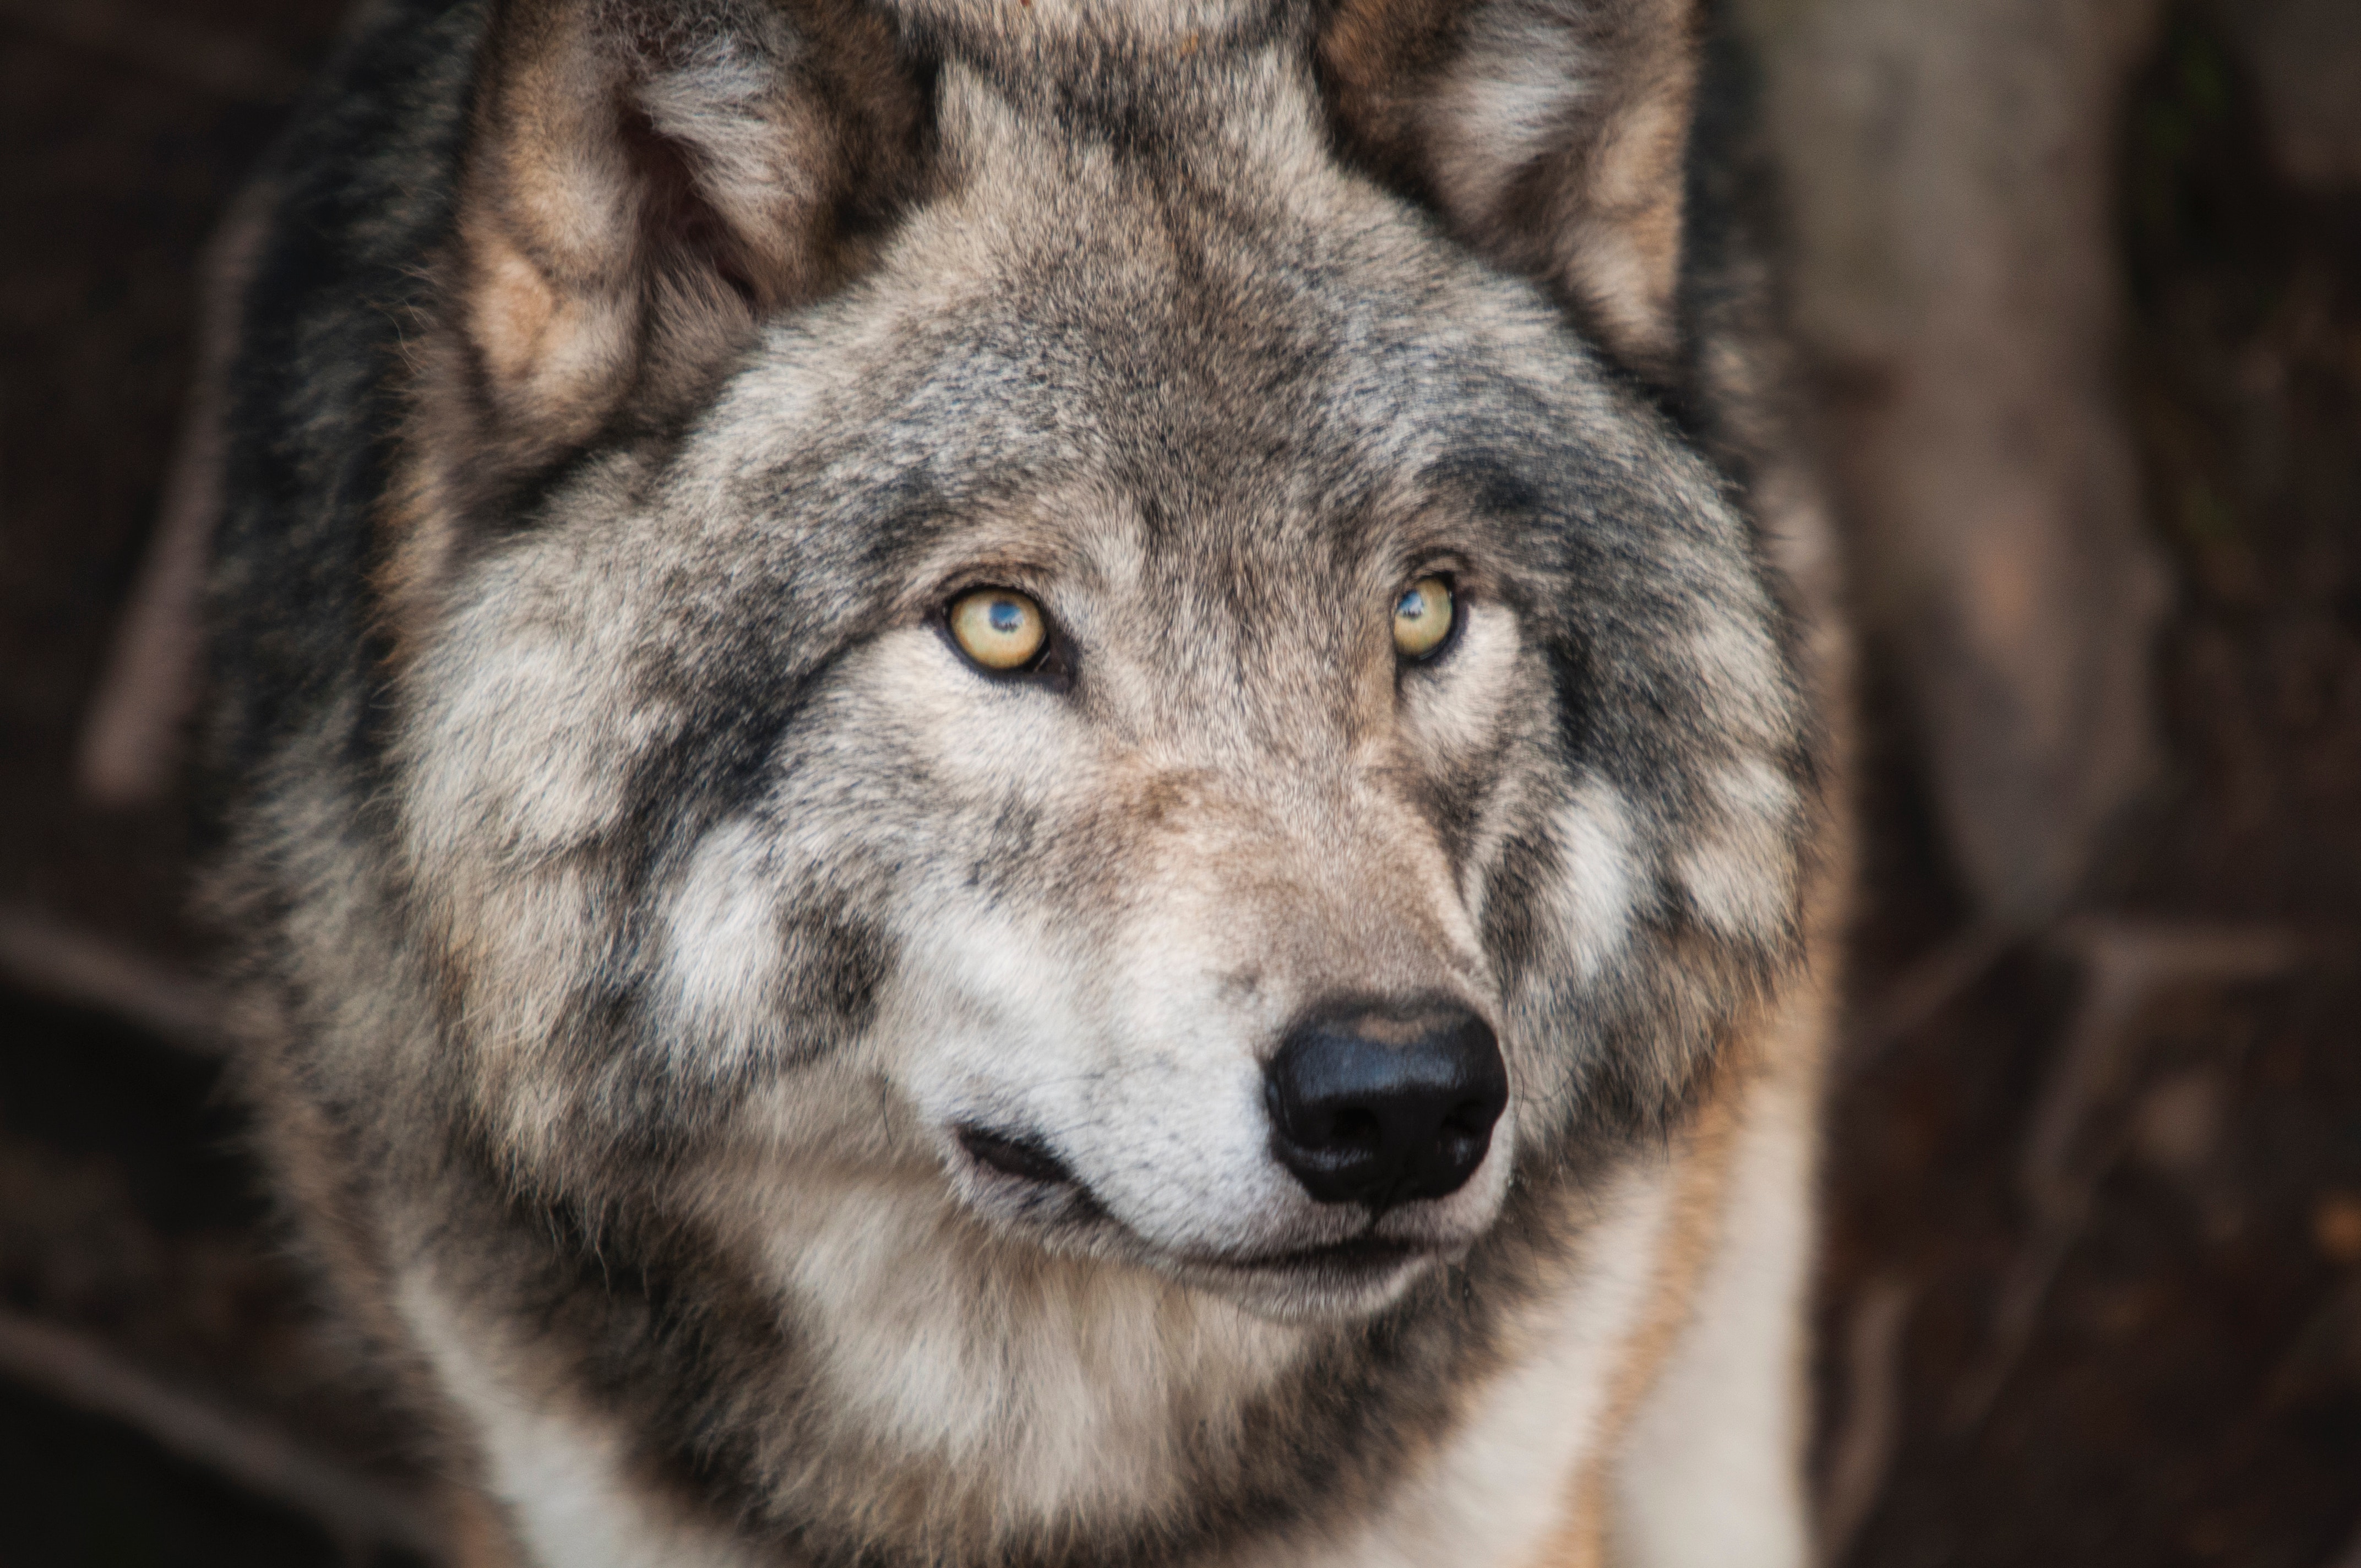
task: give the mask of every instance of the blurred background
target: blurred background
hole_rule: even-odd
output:
[[[1847,1033],[1832,1069],[1814,1471],[1831,1560],[1852,1568],[2055,1563],[2361,1568],[2361,3],[2334,0],[1733,0],[1761,60],[1763,114],[1783,169],[1800,409],[1845,528],[1863,640],[1862,871]],[[15,1566],[422,1561],[429,1541],[417,1465],[277,1245],[221,1075],[203,937],[181,917],[190,829],[165,704],[144,700],[138,646],[171,630],[137,607],[172,565],[150,549],[198,357],[198,260],[228,201],[332,41],[342,8],[329,0],[0,0],[0,1561]]]

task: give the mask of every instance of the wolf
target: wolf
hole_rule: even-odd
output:
[[[1800,1564],[1811,1555],[1800,1473],[1816,1107],[1844,887],[1843,634],[1828,532],[1786,422],[1741,58],[1692,0],[381,0],[363,12],[256,185],[221,411],[222,506],[207,585],[209,914],[231,938],[243,1085],[273,1178],[332,1300],[433,1436],[458,1562],[860,1568]]]

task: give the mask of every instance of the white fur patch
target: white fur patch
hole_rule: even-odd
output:
[[[429,718],[431,737],[417,746],[416,804],[407,817],[412,843],[422,861],[479,854],[489,848],[511,852],[558,848],[596,833],[622,809],[620,780],[614,773],[590,765],[589,752],[609,755],[591,736],[571,733],[562,716],[581,713],[596,696],[579,672],[578,651],[554,641],[512,639],[489,648],[468,637],[446,662],[456,673]],[[489,828],[493,842],[467,840]]]
[[[1779,681],[1780,654],[1753,604],[1741,612],[1711,615],[1691,641],[1689,649],[1699,689],[1716,725],[1742,743],[1764,745],[1784,737],[1794,729]]]
[[[783,128],[764,115],[765,99],[775,88],[775,66],[747,57],[724,38],[709,42],[687,68],[652,78],[640,91],[641,105],[658,132],[697,151],[697,180],[718,204],[743,220],[811,203],[821,195],[820,183],[804,159],[782,154]]]
[[[1554,824],[1563,866],[1557,906],[1582,980],[1598,979],[1618,958],[1627,944],[1645,875],[1630,808],[1619,792],[1603,779],[1587,777],[1556,815]]]
[[[940,907],[906,941],[925,946],[906,1001],[887,1029],[910,1040],[914,1054],[897,1071],[904,1091],[932,1118],[998,1122],[1044,1135],[1129,1229],[1159,1246],[1186,1253],[1305,1243],[1295,1233],[1312,1206],[1269,1154],[1257,1050],[1271,1022],[1222,1004],[1215,994],[1226,955],[1205,947],[1215,927],[1189,917],[1155,921],[1085,961],[1061,953],[1047,937],[984,909]]]
[[[1799,803],[1793,786],[1759,758],[1747,758],[1720,771],[1712,780],[1719,820],[1704,839],[1677,856],[1675,872],[1701,918],[1728,936],[1764,938],[1776,932],[1789,915],[1796,870],[1787,846],[1787,829]]]
[[[675,1051],[695,1051],[698,1069],[721,1070],[775,1036],[782,960],[775,888],[756,828],[741,820],[713,830],[698,844],[683,882],[668,902],[665,921],[665,974],[671,989],[667,1036]]]
[[[1567,116],[1593,90],[1585,74],[1585,55],[1565,30],[1543,16],[1493,19],[1461,59],[1437,93],[1432,118],[1444,180],[1443,200],[1463,220],[1491,216],[1511,178],[1558,143]]]
[[[423,864],[449,861],[452,875],[480,876],[489,858],[517,864],[571,849],[612,826],[624,807],[625,762],[676,727],[678,717],[664,701],[639,694],[622,701],[618,674],[644,629],[635,587],[625,574],[590,569],[560,536],[489,563],[464,586],[463,607],[437,639],[412,688],[430,696],[405,728],[404,745],[415,784],[403,824],[412,853]]]

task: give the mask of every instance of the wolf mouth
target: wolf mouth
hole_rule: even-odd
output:
[[[972,1160],[1001,1174],[1045,1186],[1071,1186],[1088,1194],[1077,1175],[1039,1139],[1027,1135],[995,1131],[969,1123],[954,1129],[958,1143]]]
[[[1279,1251],[1236,1254],[1201,1250],[1167,1255],[1169,1261],[1203,1288],[1239,1295],[1246,1302],[1283,1303],[1279,1310],[1289,1317],[1304,1310],[1358,1312],[1389,1296],[1394,1288],[1425,1266],[1443,1261],[1458,1250],[1427,1242],[1395,1240],[1366,1233],[1344,1240]]]
[[[1227,1269],[1262,1275],[1313,1272],[1373,1275],[1433,1256],[1438,1249],[1429,1245],[1365,1234],[1336,1243],[1256,1256],[1200,1260]]]
[[[1202,1250],[1167,1255],[1172,1264],[1226,1275],[1265,1278],[1312,1274],[1355,1279],[1372,1278],[1448,1250],[1430,1243],[1386,1238],[1368,1231],[1342,1240],[1279,1251],[1241,1255]],[[959,1146],[977,1166],[1038,1188],[1068,1191],[1073,1202],[1067,1219],[1097,1221],[1127,1231],[1078,1175],[1037,1137],[969,1124],[954,1129]],[[1151,1251],[1162,1250],[1135,1234],[1135,1239]]]

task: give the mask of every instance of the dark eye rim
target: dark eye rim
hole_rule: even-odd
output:
[[[1024,588],[994,581],[976,581],[961,585],[939,598],[928,619],[950,650],[966,668],[995,683],[1037,685],[1062,692],[1072,684],[1071,645],[1039,596]],[[1026,664],[998,670],[979,662],[962,646],[951,626],[951,612],[961,601],[981,593],[1003,593],[1027,599],[1041,618],[1044,634],[1041,646]]]
[[[1394,597],[1395,604],[1418,583],[1433,578],[1443,583],[1451,601],[1452,622],[1441,641],[1422,653],[1408,654],[1396,648],[1396,660],[1403,668],[1430,669],[1458,646],[1468,617],[1465,612],[1468,600],[1461,589],[1458,571],[1449,567],[1433,566],[1421,569],[1407,576]]]

